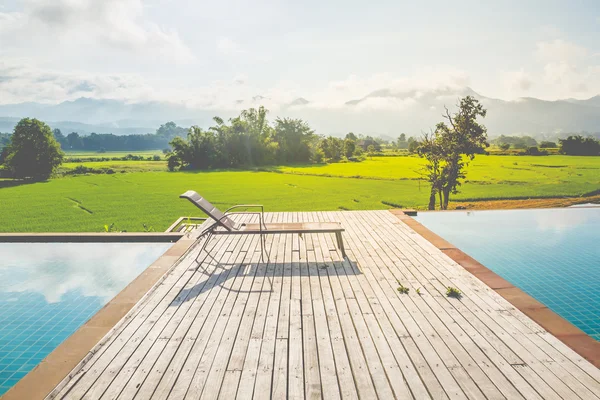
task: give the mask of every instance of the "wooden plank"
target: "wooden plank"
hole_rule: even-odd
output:
[[[239,388],[236,395],[238,399],[248,399],[252,398],[258,369],[258,365],[262,344],[266,318],[272,290],[273,275],[275,272],[275,268],[268,268],[266,263],[262,261],[262,265],[266,268],[266,277],[263,281],[263,285],[255,317],[252,325],[252,329],[242,369],[239,384]],[[274,248],[277,248],[279,236],[272,236],[278,240],[270,242],[267,248],[269,251]],[[227,368],[234,368],[238,366],[235,362]]]
[[[399,337],[404,338],[409,337],[413,340],[404,340],[407,345],[407,350],[412,350],[411,357],[416,360],[421,359],[420,353],[427,362],[441,384],[446,393],[449,397],[458,399],[465,398],[465,395],[460,387],[428,339],[415,319],[415,317],[405,306],[394,287],[390,287],[382,293],[388,293],[388,300],[392,307],[387,309],[387,314],[390,315],[390,320],[396,322],[395,328],[399,333]],[[345,212],[340,218],[343,220],[344,225],[349,227],[347,238],[353,249],[358,246],[358,242],[366,239],[362,237],[358,238],[353,234],[354,230],[350,222],[350,218],[342,218],[347,216]],[[427,373],[428,366],[421,364],[420,372],[425,372],[425,377],[424,381],[429,383],[429,393],[443,398],[444,394],[439,391],[439,388]],[[366,276],[371,276],[371,266],[365,264],[362,269]],[[354,260],[358,260],[357,256],[351,250],[350,257]],[[398,320],[402,321],[405,327],[398,323]],[[412,341],[416,345],[417,349],[412,345]],[[374,271],[379,270],[375,268]],[[395,317],[393,313],[397,314]]]
[[[289,342],[290,316],[291,276],[292,238],[292,234],[287,234],[282,237],[284,241],[284,258],[278,264],[278,269],[282,276],[282,283],[280,303],[275,348],[273,379],[272,398],[286,398],[288,395],[288,360]],[[291,221],[290,213],[281,213],[285,224]]]
[[[303,261],[300,265],[301,299],[302,335],[303,343],[304,365],[304,380],[305,398],[309,399],[322,398],[318,353],[314,320],[309,268],[308,261],[308,252],[313,251],[312,244],[304,236],[300,243],[300,253],[305,255]]]
[[[214,349],[216,339],[214,333],[224,325],[239,291],[243,279],[240,275],[241,267],[241,263],[237,262],[240,256],[238,252],[231,252],[231,258],[235,258],[234,265],[232,268],[233,277],[225,281],[222,285],[222,289],[216,301],[202,325],[200,332],[197,335],[189,337],[189,341],[193,343],[192,347],[184,361],[183,367],[180,370],[173,386],[164,384],[162,380],[154,395],[155,398],[160,393],[160,398],[170,398],[179,399],[184,397],[190,388],[191,384],[196,372],[203,367],[205,368],[202,372],[206,372],[206,368],[207,358],[210,358],[210,354],[205,355],[209,346],[209,341],[212,340],[211,349]],[[189,391],[191,395],[199,388],[195,388]],[[220,321],[222,325],[216,327]]]
[[[456,355],[462,365],[470,365],[474,359],[481,370],[470,368],[470,375],[475,374],[479,388],[485,393],[487,398],[502,398],[506,396],[510,398],[523,398],[520,394],[504,376],[487,358],[481,351],[476,343],[472,341],[471,337],[463,332],[462,327],[446,314],[446,310],[435,301],[433,296],[424,295],[410,296],[414,303],[433,325],[436,330]],[[377,253],[371,252],[378,260],[383,270],[394,263],[386,253],[386,248],[380,238],[376,237],[381,247]],[[413,286],[414,278],[404,273],[402,281],[405,286],[410,287],[414,292],[418,287]],[[376,225],[371,233],[376,235],[380,232]],[[466,358],[464,354],[468,354],[471,358]],[[367,247],[365,251],[370,252]],[[502,390],[502,395],[498,389]],[[445,302],[449,301],[443,298]]]
[[[281,294],[282,278],[281,273],[278,273],[278,263],[282,260],[284,255],[285,245],[282,235],[275,235],[275,243],[274,247],[275,253],[270,255],[270,260],[268,268],[273,276],[271,284],[271,294],[269,301],[263,334],[258,364],[254,390],[254,398],[271,398],[273,367],[275,354],[277,327]],[[281,222],[281,215],[277,214],[277,222]]]
[[[323,265],[319,265],[317,269],[318,272],[324,310],[327,323],[335,363],[336,373],[339,384],[340,394],[343,399],[358,399],[358,392],[353,377],[347,349],[345,343],[331,287],[327,270],[333,267],[333,261],[328,250],[325,241],[325,235],[318,235],[316,239],[320,241],[320,253],[316,256],[323,258]]]
[[[456,271],[450,271],[446,268],[453,266],[446,263],[436,261],[441,253],[436,249],[429,252],[427,258],[423,260],[423,265],[428,268],[434,267],[441,267],[444,273],[438,274],[439,278],[448,279],[444,274],[450,273],[450,282],[443,285],[440,281],[440,290],[444,290],[444,285],[455,285],[460,282],[462,289],[474,296],[465,296],[464,303],[474,300],[473,306],[467,307],[471,309],[481,307],[483,312],[479,313],[480,317],[487,319],[489,325],[494,327],[494,332],[504,332],[507,328],[509,331],[503,337],[519,355],[527,361],[528,366],[536,370],[540,378],[544,379],[552,390],[564,397],[573,397],[577,396],[570,387],[564,384],[563,379],[575,388],[577,392],[583,393],[585,398],[593,394],[578,382],[572,379],[566,370],[546,361],[547,355],[532,342],[538,340],[536,331],[529,331],[529,335],[522,336],[522,340],[514,340],[521,335],[512,329],[510,324],[497,325],[496,319],[506,319],[506,313],[496,311],[498,306],[490,308],[486,301],[495,301],[491,299],[499,296],[489,290],[490,295],[480,296],[481,290],[476,290],[483,285],[477,281],[473,281],[474,277],[460,267],[456,266]],[[474,290],[471,285],[465,287],[465,281],[477,282]],[[458,272],[463,279],[456,281],[456,274],[452,275],[453,272]],[[495,313],[498,318],[489,318],[488,313]],[[530,376],[528,376],[531,382],[536,382]],[[546,387],[547,396],[551,395]],[[525,370],[523,368],[519,368],[520,373]],[[525,346],[519,342],[526,342]],[[554,373],[548,373],[550,369]]]
[[[252,283],[253,274],[248,274],[247,264],[243,263],[247,257],[250,262],[250,257],[247,252],[235,252],[235,265],[240,267],[240,273],[230,289],[233,293],[231,302],[225,306],[217,318],[216,323],[212,331],[188,389],[187,396],[199,397],[208,390],[209,392],[217,395],[221,384],[221,379],[209,380],[209,376],[212,372],[221,378],[226,368],[221,368],[222,362],[228,359],[221,360],[231,349],[243,311],[248,292]],[[216,367],[213,371],[212,366],[216,360]],[[253,241],[258,242],[258,237],[254,237]]]
[[[221,269],[218,280],[215,285],[218,289],[213,288],[210,292],[205,304],[195,316],[189,329],[178,338],[177,342],[169,343],[169,353],[175,352],[167,366],[161,366],[152,370],[142,389],[154,394],[154,398],[166,398],[170,393],[181,371],[183,379],[190,376],[190,372],[186,370],[182,373],[189,355],[193,361],[194,356],[201,357],[202,342],[197,342],[198,338],[208,334],[212,328],[215,319],[230,293],[226,288],[229,280],[235,279],[239,271],[238,267]],[[227,256],[222,259],[223,264],[227,263],[229,258],[235,257],[232,252],[226,252]],[[188,360],[188,365],[193,362]],[[179,390],[183,390],[180,385]]]
[[[302,292],[300,273],[300,247],[298,235],[292,235],[292,252],[291,265],[292,269],[291,274],[290,304],[289,319],[289,334],[288,373],[288,392],[289,398],[296,399],[304,398],[304,377],[303,354],[303,341],[301,296]],[[293,213],[292,220],[296,219],[297,213]]]
[[[307,235],[306,239],[312,242],[314,250],[307,254],[309,282],[312,305],[313,319],[318,356],[319,374],[320,375],[322,398],[327,399],[339,399],[341,390],[338,384],[336,369],[329,329],[324,304],[322,297],[320,283],[320,277],[318,271],[320,267],[326,267],[322,258],[322,253],[317,235]]]

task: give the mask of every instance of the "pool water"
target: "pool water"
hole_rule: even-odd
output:
[[[171,243],[0,243],[0,396],[23,377],[60,344],[172,245]]]
[[[561,209],[452,212],[421,212],[416,219],[429,229],[450,242],[581,329],[595,339],[600,340],[600,208],[573,208]]]

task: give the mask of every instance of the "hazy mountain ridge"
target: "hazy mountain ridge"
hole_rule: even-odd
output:
[[[339,135],[352,131],[366,134],[396,136],[402,132],[412,135],[417,135],[434,127],[441,119],[446,105],[451,111],[461,96],[471,95],[479,99],[488,110],[488,116],[484,121],[491,137],[503,134],[526,134],[534,136],[557,134],[564,132],[600,132],[600,95],[585,100],[571,99],[549,101],[532,98],[521,98],[509,101],[485,97],[468,87],[460,88],[442,88],[425,91],[414,90],[396,91],[387,87],[372,92],[361,98],[349,100],[337,106],[321,107],[304,98],[300,97],[277,109],[272,110],[271,117],[284,116],[301,118],[309,122],[319,133]],[[41,119],[64,132],[129,134],[154,132],[159,125],[172,120],[182,126],[197,125],[208,128],[214,116],[228,118],[239,113],[238,105],[228,110],[194,109],[182,104],[155,102],[128,103],[117,100],[81,98],[75,100],[54,104],[27,103],[0,105],[0,132],[10,132],[19,118],[27,116]]]

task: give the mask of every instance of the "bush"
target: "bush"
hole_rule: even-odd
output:
[[[163,159],[158,155],[154,155],[152,158],[153,161],[160,161]]]
[[[536,147],[528,147],[524,153],[522,154],[536,156],[548,155],[548,152],[544,150],[540,150]]]
[[[556,148],[558,147],[556,143],[555,142],[547,141],[542,141],[539,147],[542,148]]]

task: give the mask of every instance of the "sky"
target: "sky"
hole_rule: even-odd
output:
[[[0,4],[0,104],[32,101],[53,103],[85,97],[123,100],[129,102],[157,100],[211,108],[226,108],[259,95],[274,107],[301,97],[323,107],[333,107],[380,89],[425,91],[439,88],[468,86],[484,96],[509,100],[525,97],[534,97],[550,100],[570,98],[584,99],[600,94],[600,5],[597,0],[505,0],[493,2],[476,0],[380,1],[331,1],[222,0],[209,2],[193,0],[3,0]]]

